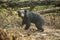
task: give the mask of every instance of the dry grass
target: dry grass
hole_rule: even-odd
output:
[[[40,32],[36,31],[36,29],[34,25],[32,23],[31,27],[33,27],[28,30],[24,30],[23,28],[20,28],[21,19],[18,17],[17,12],[12,10],[12,16],[9,10],[3,9],[2,10],[0,13],[0,33],[1,37],[0,35],[0,40],[60,40],[60,30],[58,29],[50,29],[51,27],[56,28],[60,28],[60,24],[58,22],[60,21],[59,17],[56,17],[56,18],[55,22],[56,26],[52,25],[53,26],[50,26],[51,22],[50,16],[45,17],[47,18],[47,23],[49,23],[49,26],[46,27],[44,26],[45,31],[44,32]],[[49,21],[49,19],[50,19],[50,20]],[[48,27],[49,27],[49,28],[48,29]]]
[[[29,29],[30,30],[25,30],[18,28],[14,28],[2,29],[0,27],[0,33],[1,37],[0,35],[0,40],[60,40],[60,30],[55,29],[51,29],[46,27],[44,29],[46,30],[44,32],[34,31],[33,29],[33,31]]]

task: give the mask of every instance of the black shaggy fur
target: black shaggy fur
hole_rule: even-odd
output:
[[[34,23],[36,25],[37,29],[42,31],[43,33],[44,29],[41,27],[44,25],[44,21],[42,17],[40,15],[32,13],[33,12],[28,12],[25,10],[23,11],[19,10],[18,12],[18,16],[22,18],[23,20],[22,25],[26,24],[25,30],[29,29],[31,23]],[[21,13],[25,14],[24,15],[24,17],[21,17]]]

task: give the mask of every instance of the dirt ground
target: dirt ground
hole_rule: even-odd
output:
[[[9,39],[7,40],[60,40],[60,29],[53,29],[49,28],[46,26],[44,26],[44,32],[42,32],[36,31],[36,28],[34,27],[32,27],[28,30],[24,30],[23,28],[17,27],[4,29],[3,30],[7,35]],[[0,32],[0,34],[1,34],[1,33]],[[3,34],[2,33],[2,35],[3,35]],[[4,38],[5,38],[5,37],[4,36]]]
[[[0,40],[60,40],[60,17],[58,17],[56,18],[57,21],[54,20],[56,22],[56,25],[54,27],[56,26],[56,28],[59,28],[59,29],[56,29],[55,28],[53,29],[53,27],[49,25],[49,26],[43,26],[44,29],[44,32],[36,31],[37,30],[36,27],[34,25],[31,25],[30,29],[29,30],[24,30],[25,29],[20,27],[20,24],[19,23],[20,23],[20,19],[18,19],[17,15],[9,16],[8,17],[4,17],[4,14],[3,17],[1,17],[1,19],[0,19],[0,27],[1,29],[0,29]],[[47,21],[47,24],[49,22],[50,23],[48,15],[46,18],[48,19]],[[7,27],[7,28],[2,29],[3,27]],[[5,12],[4,12],[5,13]],[[56,25],[57,25],[57,26]],[[2,27],[2,28],[1,27]],[[51,28],[50,28],[51,27]]]

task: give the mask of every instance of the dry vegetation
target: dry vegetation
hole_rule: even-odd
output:
[[[36,28],[33,26],[36,26],[32,24],[30,29],[29,30],[25,30],[22,28],[20,28],[21,18],[18,17],[17,12],[11,9],[12,10],[8,9],[3,9],[1,10],[0,11],[0,40],[60,40],[60,16],[56,16],[56,13],[55,15],[54,13],[55,16],[53,16],[50,14],[45,16],[46,21],[46,25],[44,25],[44,27],[45,31],[43,32],[36,31]],[[52,24],[53,24],[53,25],[52,26]],[[57,29],[56,30],[56,28],[57,28]],[[59,29],[58,30],[58,28],[59,28]]]
[[[26,31],[22,29],[18,28],[12,28],[4,29],[0,29],[0,35],[1,35],[0,39],[3,40],[60,40],[60,30],[56,29],[52,29],[48,28],[45,27],[45,31],[43,32],[36,31],[35,29],[30,29]]]

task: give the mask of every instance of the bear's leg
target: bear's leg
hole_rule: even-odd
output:
[[[25,30],[28,30],[30,26],[30,20],[28,18],[25,23],[26,25]]]
[[[38,30],[42,32],[45,30],[42,28],[43,24],[38,22],[35,24]]]

